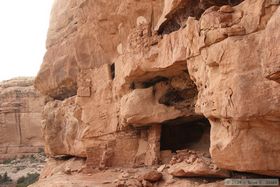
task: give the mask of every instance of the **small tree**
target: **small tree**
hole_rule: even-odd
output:
[[[12,182],[12,180],[8,175],[6,171],[3,175],[4,176],[0,175],[0,184],[8,184]]]
[[[28,173],[27,176],[20,177],[17,181],[17,183],[16,187],[26,187],[30,185],[31,184],[35,183],[39,178],[39,174],[37,173]]]

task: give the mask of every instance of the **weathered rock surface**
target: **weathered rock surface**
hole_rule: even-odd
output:
[[[76,94],[77,88],[77,81],[80,69],[90,69],[99,67],[104,64],[111,64],[114,59],[117,55],[117,47],[120,43],[124,48],[126,45],[126,39],[132,28],[137,25],[137,18],[142,17],[154,25],[160,15],[162,4],[161,0],[152,1],[148,0],[142,1],[127,1],[119,0],[106,2],[101,0],[96,1],[84,0],[64,0],[60,1],[55,1],[52,12],[48,36],[47,46],[48,50],[45,56],[44,62],[38,75],[35,82],[38,89],[42,92],[55,98],[62,99]]]
[[[42,114],[43,119],[42,123],[42,127],[43,137],[45,144],[45,149],[46,153],[52,156],[61,155],[70,155],[85,156],[85,150],[83,145],[81,141],[81,137],[84,127],[80,126],[78,120],[74,117],[76,108],[75,103],[75,96],[64,101],[55,100],[47,103],[44,107]]]
[[[54,99],[47,104],[44,111],[44,135],[47,153],[52,156],[67,155],[85,157],[87,168],[106,168],[112,166],[129,166],[156,165],[165,159],[160,157],[163,146],[162,134],[165,124],[179,129],[183,126],[203,126],[206,117],[211,124],[210,143],[210,152],[213,163],[222,169],[280,176],[280,137],[280,122],[279,47],[278,42],[280,25],[278,20],[280,16],[279,1],[266,0],[224,1],[220,0],[214,1],[201,0],[197,1],[165,1],[164,11],[161,1],[99,1],[79,0],[55,1],[48,37],[46,57],[35,82],[36,88]],[[168,142],[178,150],[194,148],[193,144],[200,142],[203,147],[203,128],[198,127],[193,131],[189,128],[190,139],[185,139],[184,133],[177,133],[174,141]],[[207,171],[203,175],[216,175],[215,171],[202,165],[197,168],[192,163],[180,167],[186,176],[190,170],[194,176],[202,168]]]
[[[17,78],[1,82],[0,85],[0,160],[21,156],[27,154],[39,152],[39,148],[43,149],[43,140],[41,134],[41,128],[42,110],[45,103],[45,96],[40,95],[39,92],[34,89],[33,85],[34,79],[32,78]]]
[[[170,163],[172,164],[168,170],[170,174],[176,177],[199,177],[197,176],[212,177],[225,178],[230,177],[230,173],[228,171],[218,168],[212,161],[210,157],[210,155],[205,154],[188,150],[180,150],[172,159]]]
[[[264,49],[264,46],[276,47],[273,43],[267,43],[268,37],[266,32],[271,32],[272,28],[279,27],[279,23],[275,24],[274,19],[278,19],[280,15],[280,9],[276,5],[268,4],[268,1],[245,1],[240,6],[243,10],[243,16],[238,24],[246,30],[246,35],[242,36],[230,37],[215,44],[201,50],[201,55],[192,59],[188,63],[189,71],[198,86],[199,92],[196,111],[204,114],[211,121],[211,155],[214,161],[219,167],[234,170],[263,173],[270,174],[279,175],[279,158],[280,149],[279,145],[280,121],[280,112],[279,108],[280,88],[278,83],[267,79],[267,75],[262,72],[267,72],[262,63],[269,63],[272,59],[274,67],[279,66],[279,62],[276,63],[274,55],[279,55],[279,50],[272,53],[271,58],[267,57],[267,53]],[[264,15],[259,13],[265,11]],[[250,19],[250,24],[247,24]]]

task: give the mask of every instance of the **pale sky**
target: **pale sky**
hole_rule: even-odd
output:
[[[2,0],[0,4],[0,81],[20,76],[35,76],[37,73],[42,62],[45,51],[45,43],[49,21],[49,17],[53,0]]]

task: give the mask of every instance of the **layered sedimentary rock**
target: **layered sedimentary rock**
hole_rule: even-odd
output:
[[[278,20],[280,16],[279,1],[275,0],[215,1],[188,1],[178,0],[156,1],[116,1],[64,0],[55,2],[48,36],[46,57],[35,82],[36,88],[54,99],[47,104],[44,110],[44,137],[48,154],[52,156],[69,155],[86,158],[87,167],[91,168],[96,167],[154,165],[166,162],[180,149],[191,149],[207,152],[209,147],[212,160],[219,168],[223,169],[279,176],[280,160],[280,111],[279,58],[280,52],[278,42],[280,25]]]
[[[26,154],[35,153],[43,149],[43,140],[41,134],[41,128],[42,110],[45,103],[45,96],[40,95],[39,92],[34,89],[33,85],[34,79],[32,78],[17,78],[1,82],[0,85],[0,160],[9,159]]]

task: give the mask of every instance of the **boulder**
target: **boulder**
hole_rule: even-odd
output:
[[[162,173],[159,172],[155,170],[151,170],[153,171],[145,172],[147,173],[143,174],[142,178],[147,181],[150,182],[156,182],[162,179]]]

